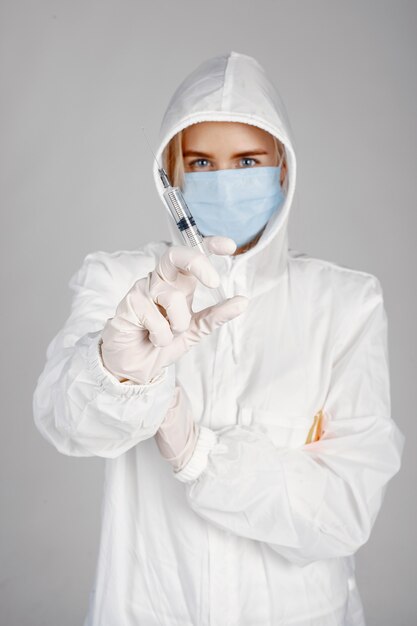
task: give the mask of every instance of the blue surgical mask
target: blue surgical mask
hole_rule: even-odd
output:
[[[184,174],[184,182],[183,195],[200,231],[204,235],[222,235],[232,238],[239,248],[253,239],[264,227],[275,212],[279,210],[283,203],[284,193],[280,183],[281,167],[262,166],[258,167],[230,169],[202,172],[188,172]]]

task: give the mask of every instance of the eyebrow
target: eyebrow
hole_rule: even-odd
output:
[[[241,157],[251,155],[265,155],[269,153],[265,150],[259,149],[255,149],[253,150],[246,150],[242,152],[236,153],[231,158]],[[183,157],[193,156],[198,157],[202,157],[213,158],[213,155],[206,153],[192,150],[188,150],[183,153]]]

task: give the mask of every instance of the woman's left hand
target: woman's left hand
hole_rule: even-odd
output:
[[[184,467],[192,455],[198,438],[199,427],[195,422],[191,413],[189,403],[181,387],[176,385],[172,401],[164,419],[155,435],[155,439],[162,456],[173,466],[174,471],[178,471]]]

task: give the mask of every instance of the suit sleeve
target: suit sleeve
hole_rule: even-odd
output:
[[[185,484],[186,496],[191,508],[202,517],[221,528],[239,535],[266,543],[270,548],[292,562],[301,566],[317,560],[351,555],[367,541],[383,500],[388,481],[399,471],[405,437],[390,416],[390,396],[386,313],[380,283],[373,275],[367,282],[355,306],[356,314],[346,318],[334,354],[331,377],[324,408],[326,417],[325,432],[320,440],[295,448],[277,449],[265,435],[245,426],[229,426],[217,431],[201,426],[194,454],[176,477]]]
[[[124,285],[126,293],[131,285],[125,284],[127,271],[115,271],[116,256],[110,254],[98,252],[86,255],[81,268],[70,278],[69,287],[74,292],[70,314],[65,324],[47,346],[45,367],[38,379],[33,395],[33,412],[35,425],[45,439],[61,453],[71,456],[97,456],[107,458],[117,457],[141,441],[153,436],[164,418],[175,389],[175,365],[165,368],[161,374],[148,384],[122,383],[105,368],[101,356],[100,347],[101,333],[108,318],[112,317],[124,292],[119,289]],[[152,259],[144,254],[142,267],[144,275],[153,268]]]

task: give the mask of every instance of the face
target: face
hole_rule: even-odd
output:
[[[278,165],[276,158],[275,145],[272,136],[264,130],[248,124],[233,122],[200,122],[192,125],[183,130],[182,148],[185,172],[209,171],[225,169],[271,166]],[[281,171],[281,184],[285,177],[285,161]]]
[[[226,169],[274,166],[278,165],[274,141],[272,136],[265,131],[252,125],[234,122],[200,122],[187,127],[182,134],[182,149],[185,172],[212,171]],[[245,252],[255,245],[262,234],[262,230],[252,241],[237,249],[233,255],[234,256]],[[281,167],[280,182],[284,183],[286,172],[286,161],[284,160]]]

